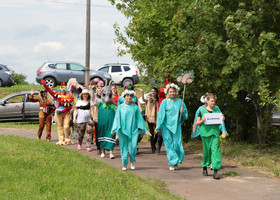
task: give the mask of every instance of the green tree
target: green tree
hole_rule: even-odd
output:
[[[13,79],[16,85],[28,85],[28,82],[26,80],[27,76],[21,73],[20,74],[18,73],[13,72]]]

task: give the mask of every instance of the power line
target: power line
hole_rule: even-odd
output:
[[[34,0],[32,1],[45,2],[59,4],[66,4],[71,5],[84,6],[87,4],[83,3],[72,3],[60,1],[56,1],[44,0]],[[91,4],[91,7],[97,7],[108,8],[112,8],[114,7],[108,6],[93,4]]]

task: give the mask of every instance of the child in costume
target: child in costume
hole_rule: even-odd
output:
[[[135,156],[137,152],[137,144],[138,136],[145,133],[151,135],[147,131],[145,123],[141,113],[138,107],[135,103],[132,103],[133,96],[135,96],[135,92],[130,90],[125,90],[122,94],[126,102],[119,104],[116,113],[115,118],[113,123],[112,132],[113,136],[116,132],[118,133],[120,149],[121,153],[122,163],[123,167],[122,170],[127,170],[128,158],[128,150],[131,164],[131,170],[135,169]]]
[[[118,100],[120,96],[119,94],[118,87],[117,85],[112,85],[111,87],[113,96],[113,100],[117,106],[118,103]]]
[[[51,132],[52,118],[52,114],[55,109],[54,104],[54,100],[47,91],[46,89],[43,89],[39,91],[39,96],[35,98],[34,97],[34,90],[32,89],[29,96],[29,100],[32,102],[39,102],[39,129],[37,135],[37,139],[41,139],[42,133],[45,125],[46,123],[46,141],[50,141],[51,139]]]
[[[90,107],[90,97],[88,89],[83,89],[81,94],[79,95],[81,99],[80,101],[79,99],[75,105],[75,107],[73,115],[73,123],[78,125],[79,134],[78,139],[79,143],[77,147],[78,150],[82,150],[82,143],[85,133],[86,135],[86,151],[90,152],[91,150],[92,152],[91,143],[92,127],[93,123],[91,122]]]
[[[73,97],[67,92],[66,87],[64,81],[61,85],[60,89],[56,92],[55,92],[49,88],[46,84],[44,80],[41,80],[41,82],[49,93],[56,99],[56,104],[57,102],[56,109],[54,119],[57,125],[58,136],[59,140],[56,144],[59,145],[66,145],[70,143],[74,144],[74,143],[69,137],[70,122],[71,118],[70,110],[71,110],[74,103],[74,97]],[[64,138],[64,134],[65,136],[65,141]]]
[[[207,106],[200,109],[197,119],[196,124],[198,126],[200,126],[200,135],[202,139],[203,147],[203,160],[201,164],[203,168],[203,175],[206,176],[208,175],[207,168],[211,163],[211,165],[214,172],[213,178],[215,179],[219,179],[220,178],[217,172],[221,167],[222,160],[221,156],[219,140],[220,134],[219,124],[215,124],[207,125],[203,122],[205,122],[205,118],[204,114],[207,113],[221,113],[221,112],[216,106],[215,108],[216,96],[213,94],[209,93],[206,98],[206,102]],[[226,136],[226,132],[222,134]],[[224,120],[225,119],[223,115],[223,122]]]
[[[103,158],[105,157],[105,153],[106,149],[110,153],[109,158],[112,159],[114,158],[113,151],[116,142],[115,135],[111,134],[112,127],[115,115],[115,111],[117,108],[114,101],[113,102],[112,96],[111,81],[107,87],[107,81],[105,87],[103,87],[101,95],[101,99],[98,99],[94,102],[96,107],[98,111],[98,120],[97,129],[98,135],[97,139],[99,144],[100,144],[101,152],[102,150],[100,157]]]
[[[162,135],[166,151],[169,164],[169,170],[174,171],[174,169],[178,169],[178,164],[183,162],[184,155],[184,151],[181,138],[182,134],[181,126],[188,117],[188,112],[186,107],[182,99],[176,97],[179,90],[178,86],[172,83],[167,85],[165,92],[168,96],[168,98],[164,99],[161,103],[158,114],[157,121],[157,126],[156,131],[161,130]]]
[[[163,141],[161,134],[154,134],[154,129],[155,131],[157,117],[158,111],[158,103],[159,99],[158,94],[158,89],[156,88],[152,88],[151,93],[151,97],[148,97],[146,100],[144,96],[144,92],[142,89],[138,88],[139,91],[142,92],[142,98],[145,103],[146,103],[145,116],[148,123],[149,130],[151,134],[150,141],[152,153],[159,152]],[[156,149],[156,143],[158,143],[158,147]]]

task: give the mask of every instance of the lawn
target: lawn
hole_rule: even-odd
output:
[[[1,143],[0,146],[1,151],[0,154],[0,193],[1,199],[81,199],[85,200],[90,199],[155,199],[181,199],[166,190],[166,186],[163,181],[151,179],[140,178],[127,171],[123,172],[109,166],[109,165],[80,153],[48,142],[13,136],[0,136]]]

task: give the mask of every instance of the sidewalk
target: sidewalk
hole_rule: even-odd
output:
[[[214,180],[212,177],[213,171],[208,171],[209,175],[208,177],[202,176],[202,168],[200,164],[202,159],[201,155],[191,153],[186,151],[184,162],[179,169],[173,172],[168,170],[168,163],[164,148],[160,154],[152,154],[150,149],[149,144],[140,143],[139,148],[139,152],[136,158],[136,170],[127,170],[141,177],[156,178],[165,181],[170,191],[188,199],[189,200],[245,200],[275,200],[280,198],[280,181],[275,178],[270,178],[258,173],[238,168],[239,167],[228,165],[227,163],[223,163],[222,168],[219,172],[221,176],[221,180]],[[114,151],[115,159],[109,159],[107,154],[105,158],[101,158],[98,156],[95,147],[92,152],[86,152],[84,146],[81,152],[93,158],[96,158],[103,161],[120,170],[122,168],[119,147],[117,145]],[[31,138],[36,138],[36,131],[28,130],[8,129],[0,129],[0,135],[13,135]],[[222,173],[232,171],[237,172],[240,176],[232,177],[227,177],[222,175]],[[76,151],[77,141],[75,140],[75,145],[64,146]],[[53,142],[57,142],[57,133],[52,133]],[[43,132],[42,140],[45,136]]]

